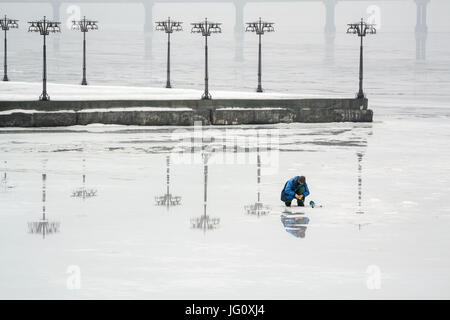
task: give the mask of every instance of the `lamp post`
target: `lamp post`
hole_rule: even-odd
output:
[[[360,38],[360,54],[359,77],[359,90],[357,96],[358,99],[364,99],[365,97],[363,90],[363,38],[368,34],[376,34],[375,25],[366,23],[363,19],[358,23],[348,24],[347,34],[357,34]]]
[[[208,64],[208,37],[213,33],[221,33],[221,23],[216,23],[208,21],[206,17],[204,22],[192,23],[192,27],[191,32],[194,33],[201,33],[205,38],[205,88],[204,93],[202,96],[202,100],[209,100],[212,98],[209,92]]]
[[[87,85],[86,74],[86,33],[91,30],[98,30],[98,24],[97,26],[98,21],[89,20],[88,21],[84,15],[83,19],[79,20],[73,20],[72,23],[72,30],[81,31],[83,34],[83,77],[81,85]]]
[[[262,35],[266,32],[274,32],[274,26],[273,28],[274,23],[262,21],[259,17],[259,21],[247,23],[246,33],[247,32],[255,32],[259,37],[259,43],[258,66],[258,83],[257,92],[263,92],[262,85],[262,42]]]
[[[4,31],[4,74],[3,81],[9,81],[7,73],[7,31],[10,29],[18,28],[18,20],[12,19],[8,19],[6,15],[1,19],[0,20],[1,29]]]
[[[181,24],[184,22],[175,21],[171,20],[170,17],[165,21],[160,21],[156,22],[156,30],[159,31],[164,31],[168,36],[168,40],[167,61],[167,77],[166,88],[171,88],[170,75],[170,50],[171,46],[170,41],[171,33],[181,31],[183,30]]]
[[[39,100],[44,101],[49,101],[50,97],[47,93],[47,82],[46,47],[46,38],[50,33],[54,33],[61,32],[60,27],[60,22],[48,21],[44,15],[44,20],[28,22],[30,24],[28,32],[39,32],[43,37],[43,91],[39,99]]]

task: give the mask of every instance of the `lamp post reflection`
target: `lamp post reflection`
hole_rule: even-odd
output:
[[[357,154],[358,162],[358,203],[357,214],[364,214],[364,212],[362,208],[362,159],[364,155],[362,152],[358,152]]]
[[[207,153],[203,153],[204,180],[204,203],[203,207],[204,207],[203,215],[199,217],[193,218],[190,220],[192,228],[197,229],[201,229],[205,234],[207,230],[213,230],[217,228],[220,223],[220,218],[210,217],[207,213],[207,189],[208,167],[208,160],[209,156]]]
[[[7,161],[4,161],[5,168],[1,180],[2,190],[4,186],[5,190],[6,189],[7,181],[7,173],[6,171]]]
[[[258,217],[262,215],[266,215],[270,213],[271,207],[267,205],[264,205],[261,201],[261,190],[260,186],[261,182],[261,158],[259,144],[259,136],[258,134],[257,149],[257,202],[253,204],[245,206],[244,208],[248,215],[255,215]]]
[[[176,206],[181,204],[181,197],[179,196],[175,196],[170,193],[170,158],[169,154],[166,158],[167,170],[166,169],[167,174],[166,179],[166,194],[159,196],[155,197],[155,201],[157,206],[166,206],[168,210],[169,206]]]
[[[45,236],[59,232],[60,224],[59,222],[53,222],[48,220],[46,216],[46,184],[47,176],[44,172],[42,175],[42,218],[38,221],[28,222],[28,230],[30,234],[41,234],[44,240]]]
[[[85,164],[85,159],[83,159],[83,168],[82,183],[82,187],[77,189],[73,191],[71,197],[73,197],[80,198],[84,200],[87,198],[91,198],[97,196],[97,190],[95,189],[86,188],[86,183]]]
[[[358,165],[358,180],[357,178],[358,184],[358,198],[357,209],[356,214],[361,215],[365,213],[362,206],[362,162],[364,154],[363,152],[359,152],[357,153]],[[356,224],[358,226],[358,230],[361,231],[363,226],[369,225],[371,223],[366,222],[364,223],[360,221]]]
[[[4,161],[4,171],[2,175],[1,174],[0,186],[0,190],[3,192],[5,192],[14,187],[8,184],[7,165],[7,161]]]

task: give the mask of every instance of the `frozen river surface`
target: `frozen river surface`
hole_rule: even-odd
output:
[[[415,62],[415,34],[383,31],[365,42],[365,89],[375,116],[371,124],[296,124],[275,126],[195,129],[94,126],[38,130],[0,129],[0,298],[239,298],[256,299],[351,298],[450,298],[450,185],[449,110],[450,92],[449,33],[430,33],[427,42],[427,60]],[[322,33],[279,32],[264,39],[263,85],[267,93],[352,97],[357,88],[358,39],[345,33],[345,25],[339,25],[334,48],[327,48]],[[139,33],[106,30],[89,35],[88,79],[91,86],[108,85],[157,87],[165,84],[165,36],[156,34],[148,39]],[[236,46],[229,23],[222,37],[212,38],[210,49],[211,90],[236,91],[254,91],[256,83],[257,37],[246,34],[242,47]],[[176,89],[202,89],[203,73],[202,38],[185,31],[173,40],[173,84]],[[65,32],[61,36],[49,37],[49,82],[61,84],[78,84],[81,78],[80,34]],[[41,76],[41,38],[23,30],[10,37],[10,77],[12,81],[38,83]],[[305,209],[294,217],[285,211],[279,199],[280,191],[287,179],[300,174],[306,175],[311,192],[310,198],[324,207]],[[166,194],[166,158],[170,157],[170,193],[181,198],[180,205],[169,207],[157,206],[155,198]],[[267,214],[251,215],[245,209],[257,201],[257,189]],[[205,174],[202,153],[208,154],[206,219],[204,206]],[[261,184],[257,184],[257,146],[262,161]],[[40,87],[31,83],[27,91],[34,100],[40,95]],[[14,98],[14,94],[0,85],[0,99]],[[83,174],[88,193],[84,199],[72,195],[83,195]],[[49,95],[58,99],[58,91],[50,85]],[[44,204],[42,174],[46,177]],[[43,230],[59,232],[43,235]],[[45,222],[41,221],[45,204]]]
[[[316,298],[450,298],[450,233],[450,205],[447,198],[450,191],[449,112],[444,109],[429,109],[426,113],[393,111],[381,113],[373,124],[298,124],[271,126],[226,128],[147,128],[98,125],[46,130],[2,129],[0,136],[0,149],[2,169],[0,224],[3,230],[0,234],[0,298],[268,298],[279,299]],[[311,192],[310,199],[324,206],[287,212],[279,200],[280,190],[287,179],[300,174],[306,175]],[[181,198],[180,204],[168,207],[156,205],[155,197],[166,194],[167,158],[170,154],[170,193]],[[255,215],[245,209],[257,201],[257,191],[268,212]],[[73,196],[83,187],[83,174],[87,193],[85,199]],[[257,184],[258,153],[261,160],[261,183]],[[43,196],[42,174],[46,174],[44,203]],[[205,174],[207,193],[206,212],[204,206]],[[47,224],[42,222],[44,205]],[[209,154],[206,166],[203,156]]]

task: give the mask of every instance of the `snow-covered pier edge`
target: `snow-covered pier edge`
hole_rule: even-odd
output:
[[[301,122],[313,123],[318,122],[372,122],[374,112],[367,108],[368,103],[367,99],[331,99],[228,99],[206,100],[105,100],[43,101],[0,101],[0,127],[46,127],[84,125],[96,123],[109,124],[154,126],[163,125],[186,126],[194,125],[195,121],[200,121],[205,125],[232,125],[255,124],[267,124]]]
[[[156,126],[160,125],[189,126],[200,120],[205,125],[225,125],[268,124],[302,122],[372,122],[373,113],[368,108],[368,99],[343,98],[331,94],[315,95],[306,95],[287,93],[266,92],[262,93],[237,91],[212,91],[213,100],[200,100],[203,91],[192,89],[172,89],[149,87],[77,85],[67,84],[48,83],[47,88],[51,98],[50,102],[37,100],[42,89],[42,84],[35,82],[0,82],[0,127],[46,127],[84,125],[96,123],[107,124]]]

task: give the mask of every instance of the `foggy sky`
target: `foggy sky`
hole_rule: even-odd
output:
[[[322,2],[291,2],[273,1],[273,3],[249,3],[245,6],[244,15],[245,21],[255,19],[261,16],[269,20],[277,22],[277,31],[322,32],[325,24],[325,10]],[[343,28],[348,23],[357,20],[362,16],[367,16],[368,7],[375,5],[375,9],[380,12],[379,17],[380,25],[378,29],[385,32],[413,32],[416,22],[416,6],[414,0],[370,1],[351,1],[341,0],[336,7],[336,29]],[[98,3],[94,0],[90,3],[78,5],[68,3],[62,3],[60,10],[61,21],[64,23],[78,13],[101,21],[104,29],[122,28],[139,29],[143,28],[145,12],[142,4],[132,3],[114,4]],[[162,0],[154,5],[153,12],[153,21],[169,16],[177,18],[189,23],[206,17],[224,23],[224,32],[232,32],[235,24],[235,10],[233,3],[166,3]],[[8,14],[10,16],[24,21],[41,17],[45,15],[52,17],[53,11],[50,3],[23,4],[12,2],[0,2],[0,15]],[[429,32],[450,32],[450,23],[448,16],[450,9],[450,1],[444,0],[431,0],[428,6],[428,22]]]

